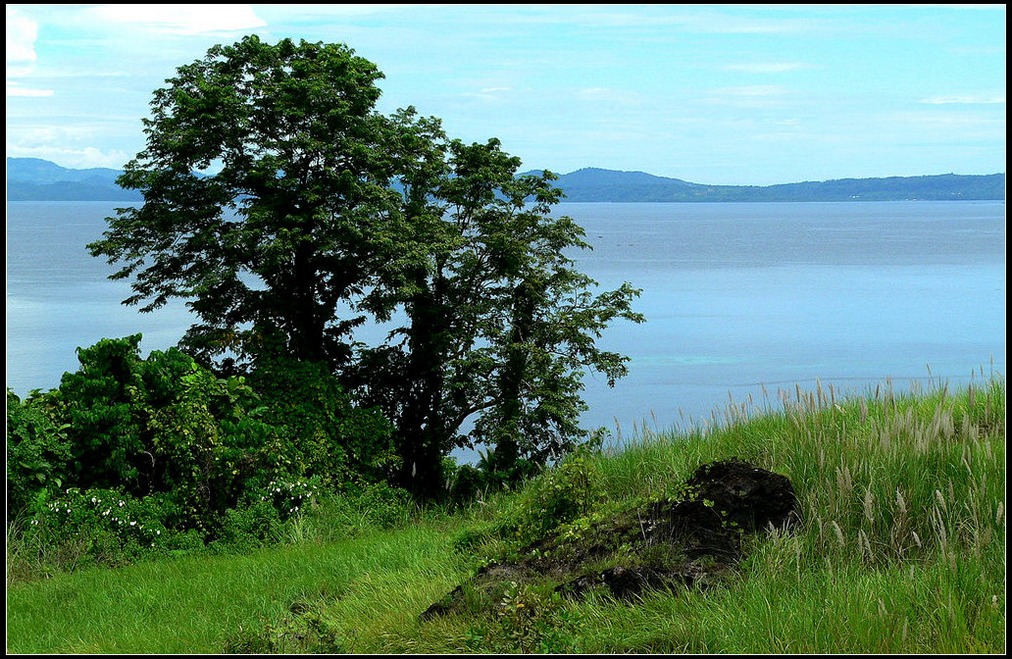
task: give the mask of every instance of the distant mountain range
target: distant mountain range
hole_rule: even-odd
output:
[[[555,184],[565,192],[567,202],[742,202],[952,200],[1005,200],[1005,173],[985,175],[959,175],[951,174],[905,177],[846,179],[758,186],[705,185],[643,173],[586,168],[559,176]],[[7,158],[7,201],[141,201],[141,196],[136,191],[122,189],[115,182],[121,171],[107,168],[68,169],[45,160],[30,158]]]
[[[950,174],[926,176],[848,179],[755,186],[708,185],[661,177],[641,172],[624,172],[587,168],[560,176],[556,184],[566,192],[566,201],[579,202],[773,202],[796,201],[887,201],[910,200],[1005,200],[1005,174],[977,175],[958,175]]]
[[[68,169],[45,160],[32,158],[8,158],[6,159],[7,173],[7,201],[138,201],[143,198],[136,191],[123,189],[115,183],[122,171],[106,168],[78,169]]]

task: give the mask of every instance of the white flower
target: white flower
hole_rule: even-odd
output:
[[[130,526],[134,526],[138,523],[135,521],[131,521],[130,524]]]

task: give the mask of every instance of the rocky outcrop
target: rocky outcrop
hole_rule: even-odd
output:
[[[772,528],[789,530],[800,521],[798,501],[790,479],[735,458],[700,466],[685,483],[684,496],[654,502],[649,505],[585,525],[571,525],[521,550],[522,561],[488,565],[422,613],[423,619],[451,612],[462,605],[470,594],[495,598],[505,582],[552,581],[560,595],[579,599],[591,591],[602,592],[621,600],[630,600],[649,590],[708,586],[718,582],[725,572],[743,558],[742,539],[745,534],[760,533]]]

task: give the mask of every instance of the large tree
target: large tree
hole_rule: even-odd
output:
[[[147,148],[126,166],[119,185],[143,192],[142,206],[119,209],[103,239],[89,245],[92,254],[121,265],[112,278],[132,278],[133,295],[124,302],[150,312],[174,297],[185,298],[200,322],[190,328],[181,344],[205,362],[249,361],[271,350],[302,360],[323,361],[335,368],[349,359],[348,333],[364,319],[349,306],[398,247],[399,197],[390,187],[413,115],[404,112],[398,125],[375,111],[381,72],[346,46],[283,40],[272,46],[251,35],[234,45],[211,47],[205,58],[180,68],[152,98],[151,117],[144,120]]]
[[[573,254],[588,247],[582,229],[570,217],[551,214],[561,195],[550,172],[520,175],[521,160],[502,151],[498,139],[469,145],[457,140],[445,144],[445,169],[425,185],[405,186],[413,246],[392,270],[397,278],[387,301],[403,305],[403,325],[393,332],[394,341],[364,354],[360,363],[367,388],[366,399],[384,408],[395,424],[403,462],[402,481],[421,493],[442,485],[441,458],[453,448],[481,443],[493,448],[492,465],[509,474],[522,457],[538,465],[563,454],[584,434],[577,420],[586,407],[580,395],[587,370],[601,371],[611,384],[626,373],[626,357],[600,348],[596,341],[612,319],[644,320],[630,305],[639,292],[627,284],[613,291],[595,293],[596,282],[576,269]],[[471,420],[467,435],[460,431]],[[419,188],[427,194],[411,194]]]
[[[643,319],[630,308],[637,291],[626,285],[614,291],[595,293],[595,282],[575,269],[572,252],[585,247],[582,229],[569,218],[551,213],[561,196],[552,174],[520,175],[520,160],[502,151],[497,140],[473,144],[447,139],[438,119],[418,117],[412,107],[387,117],[376,112],[378,69],[345,46],[284,40],[271,46],[251,36],[231,46],[214,46],[203,59],[182,67],[153,96],[151,117],[144,120],[147,145],[126,167],[119,184],[143,192],[144,204],[117,210],[103,239],[89,245],[92,253],[120,266],[113,278],[130,279],[134,294],[125,301],[150,312],[175,297],[185,298],[198,320],[183,337],[182,347],[218,371],[246,371],[288,360],[323,363],[352,389],[360,405],[378,405],[393,423],[403,485],[428,496],[442,487],[441,459],[454,448],[482,443],[494,448],[494,463],[509,472],[522,457],[541,464],[569,449],[580,435],[582,377],[588,369],[602,371],[611,382],[625,373],[625,358],[596,346],[602,331],[614,318]],[[387,341],[368,345],[356,341],[355,328],[371,317],[395,327]]]

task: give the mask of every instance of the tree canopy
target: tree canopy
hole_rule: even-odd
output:
[[[90,245],[91,251],[121,265],[114,278],[132,278],[133,295],[126,303],[145,303],[145,311],[163,306],[171,297],[185,297],[200,323],[191,327],[182,344],[200,358],[252,358],[277,349],[297,358],[339,365],[351,356],[345,338],[362,317],[337,314],[338,306],[360,294],[380,264],[397,245],[392,235],[402,233],[396,195],[390,188],[399,138],[392,123],[374,110],[380,92],[375,83],[382,76],[375,66],[343,46],[282,41],[272,47],[252,35],[231,46],[213,46],[203,60],[181,67],[166,87],[154,92],[151,117],[144,120],[147,148],[126,166],[120,185],[143,192],[144,202],[141,207],[120,209],[104,239]]]
[[[441,459],[454,448],[482,443],[494,448],[494,461],[508,472],[525,459],[539,465],[571,449],[584,433],[579,426],[583,374],[589,369],[603,372],[611,383],[626,373],[626,357],[598,348],[597,339],[613,319],[644,320],[631,306],[638,292],[627,283],[615,291],[596,292],[596,282],[576,269],[573,251],[586,248],[582,229],[570,218],[552,213],[561,196],[553,174],[520,175],[521,160],[504,152],[496,139],[470,144],[446,136],[438,119],[421,117],[410,107],[385,117],[376,110],[381,72],[345,45],[284,41],[270,46],[252,35],[231,46],[214,46],[203,59],[182,67],[153,97],[151,117],[144,120],[147,148],[126,166],[120,185],[143,193],[143,205],[117,210],[103,238],[88,247],[120,268],[111,277],[131,280],[133,294],[125,302],[150,312],[176,297],[185,299],[198,320],[184,336],[180,346],[222,374],[254,373],[265,363],[319,362],[339,378],[358,405],[379,408],[392,425],[400,464],[398,482],[423,495],[435,495],[442,486]],[[388,323],[392,330],[385,342],[365,342],[357,329],[370,320]]]

